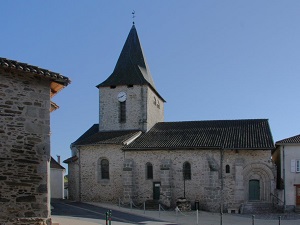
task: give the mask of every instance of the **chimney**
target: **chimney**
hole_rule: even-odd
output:
[[[58,154],[57,157],[57,161],[60,165],[61,164],[60,160],[60,156]]]

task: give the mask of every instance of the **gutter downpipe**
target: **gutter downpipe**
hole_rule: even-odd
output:
[[[224,150],[221,146],[220,151],[220,168],[221,184],[221,199],[220,212],[222,215],[223,211],[223,193],[224,185],[223,170],[223,166],[224,154]]]
[[[78,159],[79,163],[78,161],[79,165],[79,202],[81,202],[81,161],[80,163],[81,160],[80,149],[78,146],[77,150],[78,148]]]
[[[283,210],[285,213],[286,209],[286,182],[285,167],[285,154],[284,145],[281,147],[283,147],[282,154],[283,152],[282,156],[283,154],[283,161],[282,159],[283,163],[283,178],[284,190],[283,188],[284,196],[284,206]]]

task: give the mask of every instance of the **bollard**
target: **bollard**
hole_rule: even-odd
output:
[[[160,217],[160,203],[159,205],[159,219]]]
[[[112,215],[112,210],[110,210],[108,211],[109,217],[109,225],[111,225],[111,223],[112,217],[111,219]]]
[[[252,215],[252,225],[256,224],[254,223],[255,217],[255,216],[256,215]]]
[[[104,224],[108,225],[108,212],[105,213],[105,217],[106,223]]]
[[[132,201],[131,199],[130,204],[130,208],[132,212],[132,204],[133,206]]]
[[[196,211],[197,219],[197,225],[199,224],[198,212],[198,208]]]
[[[224,224],[223,223],[223,213],[220,213],[220,225]]]
[[[146,202],[144,202],[144,213],[145,215],[146,207]]]
[[[279,221],[279,225],[281,225],[281,216],[278,217]]]
[[[107,225],[111,225],[112,210],[108,210],[105,214],[105,218],[106,222],[105,224]]]

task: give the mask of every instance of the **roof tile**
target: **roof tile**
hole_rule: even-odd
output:
[[[94,124],[91,128],[87,130],[84,134],[75,141],[72,145],[87,145],[108,144],[122,144],[129,139],[139,132],[141,131],[137,130],[131,130],[111,131],[103,131],[99,132],[98,129],[99,125],[98,124]]]
[[[165,101],[156,90],[154,82],[141,45],[135,26],[133,25],[130,31],[122,50],[113,72],[104,82],[100,83],[97,87],[119,86],[120,85],[147,85],[164,101]]]
[[[12,60],[5,58],[0,57],[0,67],[6,68],[17,69],[24,72],[29,73],[38,74],[43,76],[48,77],[52,80],[65,86],[66,86],[71,82],[68,77],[66,77],[58,73],[53,72],[45,69],[40,68],[36,66],[31,65],[24,63],[19,62],[14,60]]]
[[[58,163],[53,157],[51,157],[50,166],[50,168],[61,169],[65,170],[65,168]]]
[[[268,123],[267,119],[254,119],[252,120],[224,120],[202,121],[172,122],[164,122],[158,123],[146,133],[127,146],[124,146],[123,150],[154,149],[173,149],[200,148],[198,149],[209,148],[236,149],[274,149],[274,144],[271,132]]]
[[[151,129],[148,132],[144,133],[134,141],[128,145],[123,147],[124,150],[136,150],[159,149],[206,149],[210,148],[217,149],[274,149],[274,144],[268,121],[265,119],[253,119],[251,120],[223,120],[201,121],[171,122],[164,122],[158,123]],[[116,131],[98,132],[98,124],[95,124],[73,143],[75,145],[113,144],[122,144],[131,137],[135,135],[138,131],[127,130],[123,131]]]
[[[292,137],[281,140],[276,142],[276,144],[299,144],[300,142],[300,135],[295,135],[297,136],[292,136]]]

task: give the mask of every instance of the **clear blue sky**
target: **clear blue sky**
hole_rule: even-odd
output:
[[[63,161],[71,155],[69,146],[94,123],[98,123],[98,90],[95,86],[106,79],[112,72],[132,24],[132,10],[136,12],[135,24],[155,83],[158,91],[167,102],[165,106],[165,121],[211,120],[218,119],[248,119],[265,118],[269,119],[274,141],[300,134],[300,100],[300,0],[252,0],[247,1],[235,0],[217,1],[213,0],[165,1],[159,0],[143,1],[139,0],[107,1],[78,1],[70,0],[30,1],[2,1],[0,8],[1,31],[0,40],[1,57],[17,60],[57,72],[69,77],[73,82],[52,99],[61,108],[51,114],[51,142],[52,156],[61,155]]]

